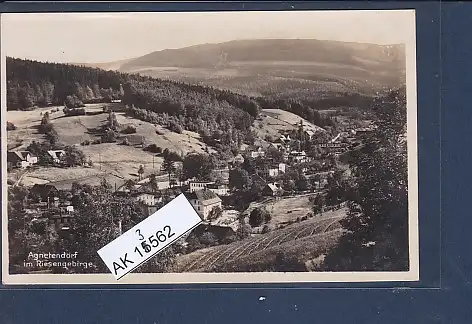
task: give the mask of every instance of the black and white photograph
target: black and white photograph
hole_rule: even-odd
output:
[[[160,12],[136,13],[11,13],[1,14],[2,194],[2,279],[5,284],[84,283],[219,283],[419,281],[415,10]],[[203,222],[117,282],[97,252],[183,193]]]

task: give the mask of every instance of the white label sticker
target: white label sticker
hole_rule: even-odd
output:
[[[117,238],[99,250],[98,253],[117,280],[125,275],[140,265],[177,240],[202,222],[200,217],[183,194],[181,194],[163,207]]]

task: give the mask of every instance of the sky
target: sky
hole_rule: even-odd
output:
[[[137,57],[159,50],[183,47],[207,43],[217,43],[240,39],[297,39],[318,39],[380,44],[395,44],[404,43],[414,30],[414,15],[412,11],[307,11],[251,12],[194,12],[138,13],[51,13],[1,14],[2,44],[4,55],[20,58],[52,62],[94,63],[107,62]]]

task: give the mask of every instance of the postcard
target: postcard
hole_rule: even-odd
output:
[[[137,13],[11,13],[1,14],[2,194],[2,284],[99,284],[276,283],[419,281],[419,256],[415,10],[313,10],[307,11],[159,12]],[[114,257],[126,249],[120,264],[111,260],[108,267],[97,252],[120,237],[120,243],[102,254]],[[134,252],[143,262],[126,269]],[[117,280],[112,272],[122,268],[126,272]],[[191,208],[172,208],[177,200]],[[146,224],[146,236],[138,224]],[[141,245],[134,245],[134,234]]]

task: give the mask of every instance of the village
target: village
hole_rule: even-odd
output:
[[[261,224],[253,224],[249,216],[254,209],[267,211],[266,203],[311,196],[325,193],[329,180],[336,172],[342,175],[348,173],[350,169],[341,163],[342,155],[361,146],[364,138],[371,132],[372,128],[347,129],[326,141],[326,134],[321,134],[304,125],[303,118],[291,128],[282,132],[278,138],[267,138],[252,145],[242,144],[238,153],[232,158],[225,161],[217,160],[211,171],[213,180],[203,180],[195,178],[186,178],[182,176],[183,161],[172,160],[167,168],[162,165],[159,171],[143,176],[141,170],[143,166],[137,166],[140,170],[137,178],[127,179],[120,185],[114,184],[113,192],[115,196],[128,198],[140,203],[146,214],[150,215],[179,194],[183,193],[202,219],[202,224],[195,232],[197,236],[208,233],[217,238],[217,242],[230,242],[235,240],[236,234],[244,222],[252,225],[250,235],[263,233],[269,231],[269,226]],[[73,218],[81,216],[74,213],[74,205],[71,201],[73,182],[69,181],[49,182],[30,186],[25,213],[25,222],[43,222],[54,225],[58,232],[67,235],[74,233]],[[27,151],[19,151],[11,150],[7,155],[9,169],[21,172],[38,166],[40,158]],[[67,168],[65,161],[66,152],[62,150],[48,150],[47,155],[55,167]],[[303,214],[293,213],[293,221],[307,218],[312,213],[309,207]],[[271,229],[281,228],[286,222],[275,222]],[[330,209],[330,206],[321,206],[321,211]],[[284,212],[291,215],[292,210]],[[271,209],[272,214],[278,211]]]

